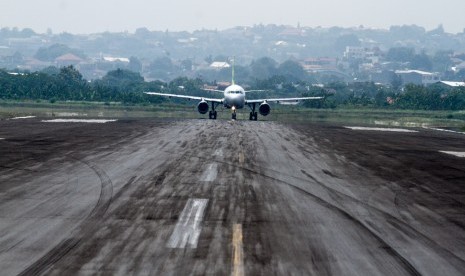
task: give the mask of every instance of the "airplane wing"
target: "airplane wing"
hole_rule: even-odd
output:
[[[322,99],[325,97],[298,97],[294,98],[284,98],[266,99],[261,99],[245,100],[246,104],[253,103],[272,102],[278,102],[276,103],[283,102],[295,102],[305,100],[313,100]]]
[[[203,89],[201,90],[213,92],[224,93],[224,91],[215,89]]]
[[[246,92],[244,93],[255,92],[266,92],[270,90],[247,90],[243,92]]]
[[[170,94],[154,92],[144,92],[144,93],[149,95],[164,96],[170,98],[180,98],[190,100],[197,100],[201,101],[203,100],[209,102],[223,103],[223,99],[209,98],[194,96],[182,95],[174,94]]]

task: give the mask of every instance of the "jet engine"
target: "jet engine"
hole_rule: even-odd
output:
[[[259,112],[262,116],[266,116],[270,113],[271,109],[269,104],[265,102],[264,102],[260,104],[259,108]]]
[[[203,100],[197,105],[198,112],[202,114],[204,114],[208,112],[209,108],[209,106],[207,102]]]

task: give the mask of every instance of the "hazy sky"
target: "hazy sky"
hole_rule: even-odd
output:
[[[116,32],[125,31],[133,32],[140,27],[146,27],[150,30],[185,30],[190,31],[203,28],[219,30],[236,26],[251,26],[255,24],[283,24],[307,26],[312,27],[321,26],[325,27],[338,26],[350,27],[362,25],[366,27],[387,28],[392,25],[416,24],[430,30],[442,23],[446,31],[454,33],[461,32],[465,29],[465,0],[444,0],[440,1],[424,0],[257,0],[232,0],[228,1],[216,0],[173,0],[169,1],[153,0],[26,0],[0,0],[0,27],[8,27],[31,28],[38,32],[45,32],[49,27],[56,33],[65,31],[73,33],[92,33],[106,31]]]

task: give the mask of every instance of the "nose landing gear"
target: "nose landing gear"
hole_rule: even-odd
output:
[[[230,109],[232,109],[232,120],[236,120],[236,107],[234,106]]]

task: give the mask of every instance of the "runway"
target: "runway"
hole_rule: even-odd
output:
[[[129,275],[461,275],[465,274],[465,161],[461,155],[465,150],[465,135],[431,129],[413,128],[403,132],[356,128],[326,123],[289,124],[261,121],[126,119],[99,123],[78,120],[49,122],[39,118],[0,121],[0,187],[0,270],[2,275],[92,275],[96,274]]]

